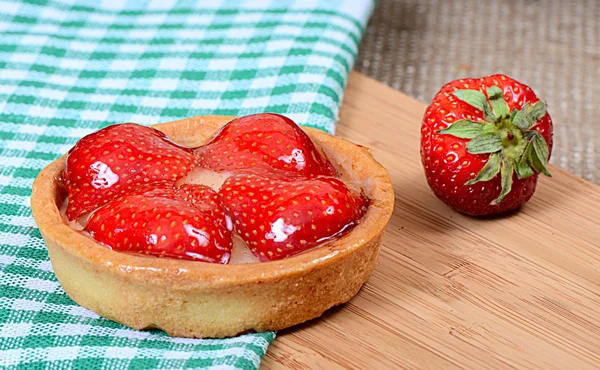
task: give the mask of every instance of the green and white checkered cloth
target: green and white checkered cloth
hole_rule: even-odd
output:
[[[224,1],[184,1],[162,0],[146,1],[0,0],[0,368],[96,369],[201,368],[256,369],[275,333],[250,334],[224,340],[208,340],[171,338],[158,331],[135,331],[105,319],[75,304],[62,290],[53,273],[42,238],[32,218],[29,204],[32,182],[41,169],[64,153],[82,136],[109,124],[127,121],[150,124],[197,115],[242,115],[267,111],[285,114],[299,123],[333,132],[346,81],[355,59],[359,42],[373,6],[372,0]]]

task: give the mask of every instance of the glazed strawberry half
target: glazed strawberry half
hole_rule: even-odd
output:
[[[232,242],[231,232],[227,227],[226,218],[218,199],[217,193],[204,185],[184,185],[177,187],[165,184],[141,188],[127,195],[116,198],[95,212],[90,218],[85,228],[95,240],[117,251],[216,263],[228,263],[231,254]]]
[[[283,171],[291,176],[296,175],[307,177],[323,175],[328,176],[336,176],[336,171],[327,158],[318,151],[313,143],[304,131],[288,118],[277,114],[265,113],[237,118],[225,125],[207,145],[201,147],[196,150],[201,167],[221,172],[249,169],[257,170],[262,169],[273,171]]]
[[[463,79],[448,83],[439,91],[426,111],[421,128],[421,158],[429,185],[437,197],[458,211],[472,215],[487,215],[514,210],[529,200],[534,193],[539,172],[549,176],[547,166],[552,146],[553,125],[545,103],[541,101],[529,87],[504,75],[495,75],[478,79]]]
[[[156,129],[129,123],[110,126],[82,138],[68,153],[66,168],[63,175],[68,194],[68,207],[66,213],[68,219],[73,220],[105,204],[114,198],[151,184],[173,184],[193,169],[197,162],[192,150],[174,144],[161,132]]]
[[[249,172],[236,174],[225,181],[219,194],[226,211],[231,217],[235,230],[247,244],[253,253],[262,261],[281,259],[306,250],[337,236],[355,226],[364,214],[368,206],[368,200],[363,196],[352,191],[338,178],[320,176],[308,179],[293,179],[262,173]]]

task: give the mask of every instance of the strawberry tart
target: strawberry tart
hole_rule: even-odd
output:
[[[54,271],[65,292],[75,301],[102,316],[136,329],[159,328],[173,336],[196,337],[226,337],[249,331],[278,330],[318,317],[327,309],[350,300],[370,276],[376,263],[383,233],[393,209],[394,196],[388,173],[371,155],[368,149],[314,129],[301,128],[288,118],[275,114],[259,114],[243,117],[196,117],[149,127],[130,123],[109,126],[83,138],[64,156],[46,167],[34,182],[31,202],[34,216],[46,243]]]

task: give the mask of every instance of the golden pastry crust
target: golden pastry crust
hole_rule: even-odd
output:
[[[64,290],[75,302],[105,317],[135,329],[160,328],[172,336],[191,337],[227,337],[249,331],[281,330],[319,316],[327,309],[350,300],[371,275],[377,261],[382,236],[393,210],[394,194],[388,173],[371,155],[367,149],[314,129],[303,128],[311,138],[345,176],[361,184],[371,203],[361,223],[351,231],[332,243],[283,260],[251,264],[223,265],[172,259],[160,259],[116,252],[98,244],[93,240],[68,226],[63,219],[58,206],[66,197],[66,191],[58,179],[66,161],[63,157],[47,166],[38,176],[33,185],[31,201],[33,214],[47,246],[54,271]],[[155,125],[175,142],[187,146],[200,146],[233,117],[210,116],[192,118]]]

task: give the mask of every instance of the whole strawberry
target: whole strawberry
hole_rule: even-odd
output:
[[[428,183],[436,196],[455,210],[471,215],[488,215],[514,210],[528,201],[534,193],[539,172],[549,176],[547,166],[552,146],[553,125],[545,103],[539,100],[529,87],[504,75],[494,75],[477,79],[463,79],[450,82],[439,91],[426,111],[421,128],[421,157]]]
[[[110,126],[82,138],[68,153],[65,170],[63,175],[68,194],[68,207],[66,213],[69,220],[75,219],[105,204],[114,198],[151,184],[173,184],[194,168],[196,160],[192,150],[172,143],[161,131],[148,127],[130,123]]]
[[[218,172],[248,169],[259,169],[280,171],[293,175],[308,177],[322,175],[335,176],[335,171],[331,163],[317,149],[306,133],[289,118],[276,114],[265,113],[246,116],[235,119],[226,124],[209,143],[196,150],[199,160],[200,167],[207,168]]]
[[[177,187],[166,184],[148,186],[112,200],[93,214],[85,228],[95,240],[118,251],[156,256],[193,260],[214,263],[228,263],[232,246],[232,239],[222,207],[219,203],[217,193],[203,185],[184,185]]]

